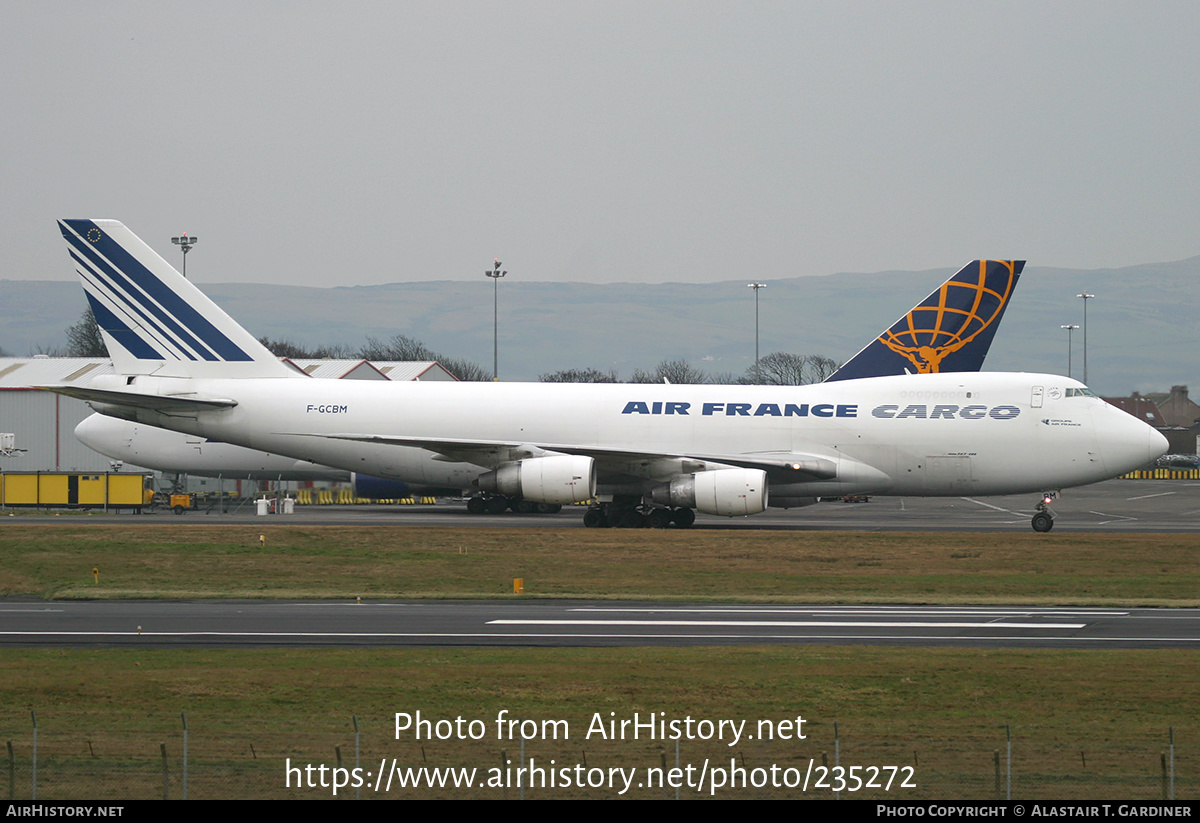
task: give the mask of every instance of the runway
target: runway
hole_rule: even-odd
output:
[[[699,514],[694,528],[719,529],[848,530],[877,531],[964,531],[971,532],[1028,531],[1038,494],[1027,494],[998,497],[898,498],[874,497],[867,503],[826,502],[796,510],[772,509],[750,517],[728,518]],[[1052,506],[1057,515],[1054,532],[1200,533],[1200,481],[1132,480],[1118,479],[1066,491]],[[442,502],[436,505],[302,506],[292,515],[256,516],[249,506],[234,514],[194,511],[178,517],[165,511],[149,515],[118,515],[123,524],[178,522],[301,525],[405,525],[469,527],[582,528],[583,507],[566,507],[558,515],[470,515],[462,502]],[[74,517],[72,522],[111,522],[111,517]]]
[[[509,600],[490,601],[406,601],[356,604],[329,602],[0,601],[0,647],[368,647],[717,645],[750,644],[851,644],[1047,648],[1196,648],[1200,639],[1200,610],[1110,609],[1033,609],[1024,607],[782,606]],[[755,517],[731,519],[699,516],[698,529],[1026,532],[1035,495],[997,498],[874,498],[868,503],[830,502],[795,511],[771,510]],[[1067,492],[1054,506],[1059,515],[1054,533],[1200,532],[1200,482],[1115,480]],[[71,517],[70,524],[117,522],[135,528],[141,524],[399,525],[581,528],[582,510],[566,509],[558,515],[469,515],[462,505],[445,503],[427,506],[371,506],[303,507],[293,516],[222,515],[213,513]],[[63,525],[65,518],[19,517],[15,522]]]
[[[1200,610],[1084,608],[735,605],[593,601],[401,601],[373,603],[232,601],[145,601],[30,602],[0,601],[0,647],[236,648],[243,647],[336,647],[673,646],[795,644],[856,644],[998,648],[1200,648]]]

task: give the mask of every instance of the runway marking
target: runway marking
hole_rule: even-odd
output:
[[[924,628],[989,628],[993,627],[1039,629],[1051,628],[1058,629],[1079,629],[1087,627],[1086,623],[1073,624],[1061,623],[1007,623],[999,624],[994,621],[963,623],[912,622],[832,621],[715,621],[693,620],[615,620],[527,619],[497,619],[488,621],[488,625],[566,625],[623,626],[696,626],[798,627],[817,627]]]
[[[1109,514],[1096,511],[1091,511],[1089,512],[1101,517],[1114,518],[1114,519],[1100,521],[1097,525],[1104,525],[1112,523],[1135,521],[1139,519],[1135,517]]]
[[[1151,620],[1191,620],[1196,618],[1185,614],[1163,614],[1159,615],[1153,614],[1129,614],[1128,619],[1132,620],[1136,619]]]
[[[962,497],[961,499],[965,501],[974,503],[995,510],[1018,516],[1023,516],[1022,512],[1017,512],[1012,510],[971,498],[967,497]]]
[[[785,614],[970,614],[1074,616],[1127,616],[1131,612],[1114,610],[1064,609],[1051,609],[1043,611],[1032,609],[996,609],[984,607],[933,608],[929,609],[894,607],[878,607],[861,606],[857,607],[817,608],[792,607],[788,608],[678,608],[662,607],[622,608],[580,607],[569,610],[573,612],[624,613],[677,613],[720,614],[724,613],[741,614],[779,613]]]
[[[1172,491],[1164,492],[1126,498],[1128,500],[1139,500],[1176,494],[1178,492]]]

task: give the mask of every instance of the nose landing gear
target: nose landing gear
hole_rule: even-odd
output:
[[[1043,495],[1042,499],[1036,506],[1036,513],[1032,516],[1031,524],[1034,531],[1041,533],[1049,532],[1053,528],[1055,516],[1049,505],[1057,496],[1057,492],[1048,492]]]

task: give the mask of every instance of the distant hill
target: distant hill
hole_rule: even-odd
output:
[[[614,368],[626,380],[635,368],[651,368],[661,360],[683,358],[712,373],[743,373],[754,356],[754,299],[746,285],[750,277],[719,283],[609,284],[523,283],[513,277],[500,283],[500,374],[504,380],[534,380],[543,373],[574,367]],[[1196,358],[1200,348],[1199,257],[1176,262],[1089,271],[1027,267],[986,363],[989,370],[1067,372],[1067,335],[1059,326],[1082,321],[1082,302],[1074,296],[1085,289],[1098,297],[1089,302],[1089,383],[1103,395],[1162,389],[1181,382],[1200,387]],[[256,335],[308,344],[339,343],[360,346],[368,335],[384,339],[404,332],[444,354],[472,359],[490,369],[492,354],[492,284],[481,276],[479,282],[447,281],[332,288],[295,288],[254,284],[204,284],[205,292]],[[779,350],[847,359],[951,273],[951,268],[930,271],[851,274],[769,280],[760,295],[760,349],[763,354]],[[0,281],[0,347],[14,356],[65,345],[65,328],[76,321],[86,304],[75,282]],[[1076,331],[1074,374],[1082,377],[1082,332]]]

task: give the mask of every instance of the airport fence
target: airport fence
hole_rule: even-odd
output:
[[[0,723],[5,744],[3,790],[9,800],[286,799],[488,798],[493,799],[742,799],[767,798],[935,800],[1195,800],[1200,797],[1200,728],[1145,728],[1132,739],[1111,739],[1101,729],[1076,738],[1058,728],[1034,725],[970,725],[933,735],[900,722],[888,724],[826,724],[804,729],[805,739],[724,741],[692,739],[557,740],[544,728],[526,740],[418,740],[394,734],[395,718],[313,718],[288,730],[267,722],[234,727],[211,715],[135,718],[109,726],[87,725],[92,721],[49,712],[7,714]]]

